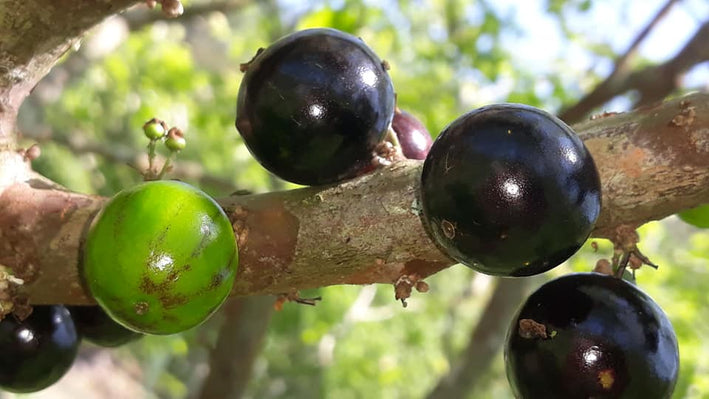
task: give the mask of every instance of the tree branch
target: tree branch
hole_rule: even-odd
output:
[[[422,162],[404,161],[333,187],[317,187],[247,196],[231,196],[219,200],[232,221],[239,240],[240,268],[233,291],[234,295],[270,294],[337,284],[395,283],[401,276],[424,278],[451,265],[453,261],[439,251],[424,231],[415,206]],[[596,161],[603,185],[603,208],[593,236],[610,237],[618,225],[639,225],[709,201],[709,94],[699,93],[633,112],[594,119],[575,126]],[[93,302],[79,281],[79,260],[82,237],[93,216],[106,199],[58,190],[30,172],[27,164],[17,160],[20,156],[1,152],[6,158],[0,172],[0,264],[12,267],[18,276],[29,281],[27,288],[33,303],[88,303]]]
[[[179,23],[183,23],[187,20],[214,12],[228,13],[242,8],[252,3],[252,0],[224,0],[220,1],[211,1],[190,6],[185,8],[183,13],[178,20]],[[126,14],[125,18],[131,31],[139,30],[158,21],[169,19],[161,14],[156,12],[143,10],[139,11],[137,10]]]
[[[671,9],[679,0],[668,0],[666,4],[660,9],[648,23],[638,34],[628,48],[616,61],[614,65],[614,69],[608,79],[612,79],[616,75],[627,72],[628,64],[631,59],[634,58],[641,43],[646,39],[649,34],[657,25],[669,12]]]
[[[644,69],[633,72],[622,71],[612,74],[602,82],[593,90],[571,107],[561,112],[559,116],[568,123],[576,123],[580,121],[592,110],[602,105],[616,96],[635,89],[639,94],[638,106],[652,104],[663,99],[678,87],[678,80],[681,75],[695,65],[705,61],[709,60],[709,22],[705,22],[695,34],[675,56],[662,64],[650,66]]]
[[[13,148],[15,143],[16,120],[17,110],[32,88],[49,70],[54,64],[76,41],[85,31],[110,15],[117,13],[139,0],[116,0],[110,1],[94,0],[72,1],[38,0],[0,0],[0,150]]]

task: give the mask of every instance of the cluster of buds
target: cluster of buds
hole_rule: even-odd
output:
[[[172,169],[171,163],[176,154],[186,147],[186,141],[183,132],[177,127],[168,128],[165,122],[156,118],[152,118],[143,125],[143,130],[144,134],[150,141],[148,145],[148,171],[142,172],[145,180],[158,180],[162,179],[164,175]],[[159,172],[155,166],[156,146],[159,141],[164,142],[165,147],[171,152]]]
[[[186,141],[183,133],[178,127],[167,128],[167,124],[163,121],[156,118],[153,118],[147,122],[143,126],[144,135],[153,142],[163,140],[164,138],[165,146],[172,152],[182,151],[186,146]]]

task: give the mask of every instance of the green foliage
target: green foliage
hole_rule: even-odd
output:
[[[54,141],[42,144],[43,155],[33,163],[38,171],[75,191],[111,195],[140,181],[140,175],[111,155],[147,156],[142,124],[154,116],[182,129],[189,145],[178,156],[177,169],[200,165],[202,175],[186,173],[180,177],[213,195],[224,195],[236,189],[263,191],[293,187],[273,178],[251,158],[234,127],[236,97],[241,77],[239,64],[250,60],[256,51],[291,30],[316,26],[329,26],[360,36],[390,66],[399,106],[420,118],[434,136],[459,115],[486,103],[510,101],[539,106],[553,112],[577,99],[601,77],[565,58],[541,54],[546,70],[534,70],[517,57],[516,49],[505,45],[524,36],[513,15],[503,12],[490,1],[433,1],[367,2],[345,1],[309,1],[307,7],[292,1],[250,2],[229,16],[216,12],[193,18],[153,24],[132,33],[124,43],[100,59],[91,58],[83,51],[68,56],[63,68],[70,76],[57,102],[48,101],[24,110],[25,120],[40,119],[42,125],[51,126]],[[301,296],[322,295],[324,300],[315,307],[288,304],[274,315],[247,394],[256,398],[422,398],[454,364],[490,293],[489,278],[455,266],[428,279],[430,293],[413,295],[406,310],[394,298],[393,287],[327,287]],[[709,282],[709,233],[692,228],[672,219],[642,227],[641,249],[662,267],[657,271],[645,267],[636,273],[639,286],[656,300],[673,321],[680,341],[682,368],[676,398],[699,398],[709,390],[709,347],[704,340],[709,334],[706,293]],[[194,370],[206,367],[208,348],[214,345],[221,318],[216,317],[202,327],[177,336],[142,339],[119,353],[141,362],[145,387],[161,396],[175,398],[194,396],[202,381]],[[549,0],[544,5],[565,34],[564,45],[576,45],[596,62],[607,62],[616,55],[609,43],[598,43],[563,22],[570,13],[585,14],[597,3],[589,0]],[[471,398],[510,398],[501,357],[497,357]],[[598,254],[588,245],[564,267],[549,274],[547,278],[573,270],[590,270],[598,258],[612,256],[612,247],[600,240]],[[70,67],[72,58],[86,57],[79,72]],[[69,148],[78,144],[92,144],[80,153]]]
[[[701,228],[709,228],[709,204],[705,204],[697,207],[680,212],[678,215],[680,219],[689,224]]]

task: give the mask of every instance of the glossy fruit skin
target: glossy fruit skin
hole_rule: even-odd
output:
[[[679,218],[684,221],[684,222],[699,228],[709,228],[709,204],[704,204],[678,213]]]
[[[319,185],[333,183],[354,177],[371,163],[373,151],[382,140],[392,120],[395,96],[391,80],[380,59],[358,38],[333,29],[318,28],[300,31],[282,38],[260,53],[251,61],[241,83],[237,103],[236,127],[253,156],[267,169],[280,178],[303,185]]]
[[[221,207],[207,194],[185,183],[174,181],[150,181],[120,192],[107,203],[90,228],[84,248],[83,274],[88,287],[98,303],[116,322],[133,331],[148,334],[171,334],[180,332],[200,324],[216,311],[226,298],[232,287],[238,264],[238,254],[232,226]]]
[[[447,127],[435,141],[424,163],[421,179],[421,199],[423,220],[429,233],[441,249],[454,259],[482,273],[504,276],[527,276],[544,272],[558,265],[575,253],[588,237],[600,212],[601,202],[601,188],[599,176],[590,154],[575,133],[559,119],[541,110],[520,104],[501,104],[483,107],[463,115]]]
[[[141,338],[143,335],[125,328],[116,322],[99,306],[70,306],[69,310],[76,327],[82,339],[103,347],[117,347]]]
[[[414,116],[408,112],[397,109],[392,120],[392,128],[396,134],[402,149],[403,155],[408,159],[424,160],[429,152],[433,142],[431,135],[424,125]]]
[[[0,390],[21,393],[35,392],[48,387],[56,382],[68,371],[75,360],[80,340],[69,312],[63,305],[54,306],[34,306],[32,314],[22,322],[18,322],[12,315],[6,316],[0,323]]]
[[[670,322],[657,304],[647,295],[633,285],[615,277],[594,273],[578,273],[564,276],[543,285],[527,299],[512,322],[505,341],[505,361],[508,380],[517,399],[536,398],[554,399],[619,398],[670,398],[678,377],[679,359],[677,339]],[[522,319],[532,320],[545,326],[548,337],[523,337],[520,333],[519,324]]]

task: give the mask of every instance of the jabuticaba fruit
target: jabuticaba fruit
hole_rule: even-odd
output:
[[[371,166],[376,148],[382,141],[392,121],[395,99],[393,85],[383,62],[360,38],[332,29],[319,28],[300,31],[282,38],[258,54],[249,62],[239,90],[236,111],[236,126],[250,152],[258,162],[275,175],[287,181],[305,185],[321,185],[339,182],[356,176]]]
[[[87,341],[99,346],[106,347],[117,347],[138,339],[144,335],[128,329],[117,323],[99,306],[70,306],[69,310],[82,340]]]
[[[34,306],[31,314],[21,322],[12,315],[7,315],[0,323],[0,390],[18,393],[28,393],[42,390],[52,385],[62,378],[71,367],[77,355],[80,339],[70,314],[66,307],[59,305]]]
[[[679,365],[678,343],[672,326],[666,315],[652,299],[634,285],[616,277],[594,273],[578,273],[566,275],[546,283],[533,293],[522,306],[513,320],[507,333],[504,350],[507,376],[515,396],[519,399],[577,399],[597,398],[632,399],[641,398],[670,399],[678,377]]]
[[[435,243],[452,258],[482,273],[501,276],[528,276],[544,272],[558,265],[575,253],[589,236],[601,209],[601,186],[599,176],[591,155],[577,135],[562,121],[546,112],[529,106],[514,104],[502,104],[483,107],[461,116],[447,127],[434,142],[424,162],[421,179],[421,197],[423,222]]]

